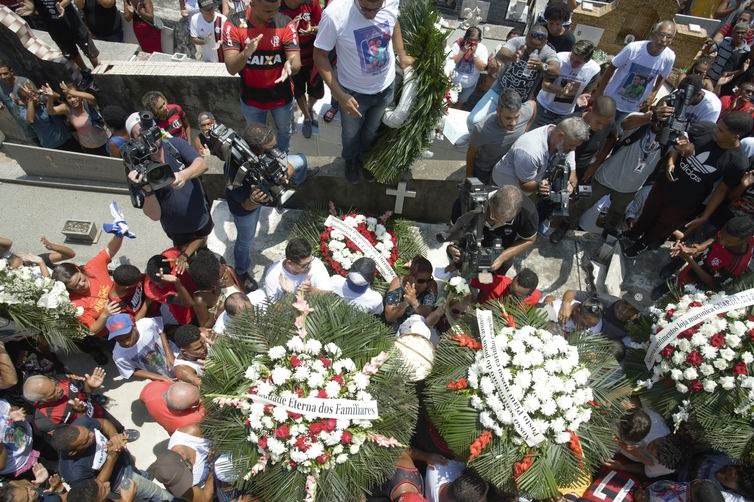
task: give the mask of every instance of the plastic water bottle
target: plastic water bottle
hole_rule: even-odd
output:
[[[531,52],[528,58],[526,63],[527,65],[525,68],[522,73],[523,76],[530,78],[534,76],[535,72],[533,69],[528,67],[528,61],[533,57],[538,57],[539,55],[539,50],[535,50]]]

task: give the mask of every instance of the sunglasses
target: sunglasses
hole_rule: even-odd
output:
[[[366,8],[361,5],[359,0],[355,0],[356,5],[359,10],[363,13],[376,13],[380,11],[384,8],[385,4],[384,0],[380,6],[376,8]]]
[[[544,33],[539,32],[535,32],[533,33],[529,33],[529,37],[533,39],[541,41],[545,41],[547,39],[547,35]]]

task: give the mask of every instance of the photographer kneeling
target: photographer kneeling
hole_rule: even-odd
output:
[[[536,239],[539,221],[536,205],[516,186],[512,185],[505,185],[495,191],[489,193],[484,215],[483,236],[477,236],[483,248],[491,248],[499,243],[502,247],[502,251],[492,262],[490,270],[493,274],[504,275],[512,265],[514,257],[532,248]],[[447,248],[447,253],[453,267],[460,270],[464,261],[463,253],[468,243],[464,241],[465,237],[460,240],[454,240]],[[461,217],[462,204],[459,198],[454,205],[451,218],[453,223]]]
[[[163,229],[175,246],[183,250],[182,256],[185,260],[202,244],[213,228],[213,224],[204,190],[199,178],[208,168],[207,163],[186,140],[178,138],[163,138],[156,133],[154,120],[151,114],[133,114],[127,119],[126,130],[133,139],[121,147],[124,159],[129,158],[129,144],[137,146],[139,142],[145,145],[151,153],[143,161],[157,166],[145,173],[135,166],[129,166],[128,178],[132,185],[133,202],[136,207],[141,207],[145,215],[155,221],[160,221]],[[156,173],[162,174],[159,169],[159,164],[165,164],[171,168],[174,179],[166,185],[163,180],[154,178]]]
[[[253,265],[250,253],[260,215],[260,206],[267,205],[271,202],[271,197],[257,187],[244,182],[236,188],[226,188],[225,194],[237,231],[237,236],[234,246],[234,267],[237,277],[247,293],[257,289],[258,285],[251,273]],[[255,155],[276,157],[280,154],[276,147],[277,141],[275,132],[272,128],[260,123],[252,123],[240,134]],[[299,185],[319,172],[318,168],[308,169],[306,157],[302,154],[287,154],[287,178],[292,185]],[[229,165],[225,162],[226,178],[230,180]]]

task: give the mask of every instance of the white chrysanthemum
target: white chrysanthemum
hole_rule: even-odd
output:
[[[748,352],[743,352],[741,355],[741,359],[746,365],[751,364],[754,360],[754,355],[751,354],[753,353],[746,351]]]
[[[324,349],[326,353],[334,357],[339,357],[342,353],[341,349],[335,344],[331,342],[324,345]]]
[[[726,390],[731,390],[735,388],[735,378],[732,376],[727,376],[719,378],[719,383],[722,388]]]
[[[699,370],[701,374],[705,376],[709,376],[713,374],[715,370],[713,366],[709,364],[704,363],[699,366]]]
[[[288,416],[287,412],[284,407],[279,406],[275,406],[272,411],[273,418],[279,423],[285,422],[288,420]]]
[[[348,461],[349,457],[347,454],[341,454],[336,456],[335,460],[337,464],[342,464]]]
[[[306,452],[309,459],[315,459],[324,453],[324,447],[321,442],[316,441],[311,444],[310,448]]]
[[[318,372],[312,372],[307,380],[307,385],[311,388],[318,388],[324,385],[325,380],[323,374]]]
[[[286,368],[281,366],[276,366],[273,370],[271,374],[272,380],[274,384],[278,385],[282,385],[288,381],[292,374],[290,370]]]
[[[480,389],[484,394],[489,395],[493,393],[495,389],[495,387],[492,381],[489,377],[485,376],[480,379]]]
[[[334,398],[338,397],[341,389],[341,385],[335,381],[329,381],[325,386],[325,390],[329,398]]]
[[[683,373],[683,377],[687,380],[695,380],[698,376],[698,374],[695,368],[692,367],[686,368]]]
[[[546,400],[541,403],[540,411],[546,416],[551,416],[555,414],[557,410],[557,406],[555,401],[551,400]]]
[[[263,396],[271,394],[275,391],[273,385],[266,381],[263,381],[258,384],[257,388],[257,392],[259,395],[263,395]]]
[[[358,390],[364,390],[369,386],[370,380],[369,376],[362,373],[357,373],[353,378],[353,382],[354,382]]]
[[[534,395],[530,394],[521,403],[524,408],[526,412],[531,413],[538,411],[540,407],[540,402]]]
[[[727,347],[720,350],[720,357],[727,361],[732,361],[735,357],[736,353],[730,348]]]
[[[294,380],[301,382],[306,381],[309,377],[311,373],[308,367],[303,364],[295,369],[293,376]]]
[[[676,386],[677,391],[683,394],[687,393],[688,391],[688,387],[685,385],[677,381]]]
[[[244,375],[246,379],[251,380],[255,380],[259,378],[259,369],[256,365],[252,365],[247,368],[245,375]]]
[[[311,355],[315,355],[319,354],[322,349],[322,343],[315,339],[309,338],[305,343],[305,351]]]
[[[349,448],[349,453],[352,455],[358,454],[358,453],[360,449],[360,445],[358,444],[351,444]]]
[[[716,389],[717,385],[717,384],[714,380],[710,379],[707,379],[703,381],[703,385],[704,391],[711,393]]]
[[[270,348],[268,352],[268,357],[273,360],[278,360],[284,357],[286,353],[285,347],[281,346],[277,346]]]
[[[301,337],[297,336],[293,336],[286,344],[287,348],[293,352],[299,353],[303,351],[305,346],[304,341]]]
[[[590,376],[590,372],[586,368],[582,368],[574,373],[572,376],[573,380],[575,381],[577,385],[586,385]]]
[[[700,351],[703,357],[710,360],[715,358],[717,355],[718,349],[710,344],[700,346]]]

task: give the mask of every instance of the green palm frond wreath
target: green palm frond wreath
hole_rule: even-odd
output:
[[[374,174],[377,181],[388,184],[397,182],[405,171],[409,170],[413,164],[430,145],[430,133],[435,127],[442,116],[445,108],[444,97],[450,82],[444,71],[447,31],[439,27],[440,15],[432,0],[408,0],[402,4],[399,20],[407,54],[416,58],[413,65],[417,91],[416,99],[406,121],[399,127],[394,129],[383,125],[376,140],[366,154],[365,167]]]
[[[591,473],[611,457],[616,449],[613,442],[614,426],[621,413],[620,402],[631,393],[631,384],[623,376],[618,363],[611,353],[611,341],[589,332],[571,333],[567,344],[577,348],[579,363],[591,373],[585,385],[592,389],[591,416],[588,421],[581,423],[576,431],[577,441],[560,444],[547,435],[544,441],[533,447],[527,447],[511,425],[504,427],[501,436],[492,433],[481,424],[479,411],[471,405],[471,387],[453,387],[457,382],[470,378],[469,371],[481,344],[475,315],[468,314],[457,322],[452,331],[443,336],[436,352],[434,366],[427,382],[425,393],[429,417],[453,452],[461,458],[483,478],[501,490],[522,492],[538,500],[560,495],[558,488],[574,486],[588,480]],[[507,301],[504,306],[499,303],[489,303],[482,307],[493,312],[495,335],[513,319],[517,327],[529,326],[545,330],[548,326],[547,316],[543,310]],[[467,341],[476,347],[467,346]],[[513,365],[505,365],[513,370]]]
[[[246,414],[237,408],[218,405],[218,396],[244,398],[250,391],[246,371],[253,362],[265,361],[271,347],[284,345],[296,336],[297,328],[293,325],[299,315],[291,295],[268,307],[266,311],[258,309],[238,315],[230,324],[223,338],[214,345],[207,361],[201,389],[203,402],[208,412],[201,427],[217,453],[230,453],[235,470],[239,473],[238,487],[246,493],[262,496],[263,500],[292,502],[305,500],[307,493],[307,473],[287,468],[288,462],[269,463],[265,469],[252,475],[252,469],[260,460],[259,443],[249,439],[250,429]],[[335,295],[313,294],[305,298],[313,311],[305,317],[306,339],[316,339],[325,347],[332,342],[360,369],[380,354],[387,353],[389,357],[372,378],[366,390],[379,402],[379,419],[373,420],[370,433],[397,440],[401,445],[408,445],[415,426],[418,410],[415,388],[405,377],[406,371],[401,359],[394,356],[392,330],[373,316],[347,304]],[[351,454],[345,463],[339,463],[318,473],[314,501],[329,502],[347,502],[358,500],[392,476],[401,447],[389,447],[367,440],[357,454]]]

